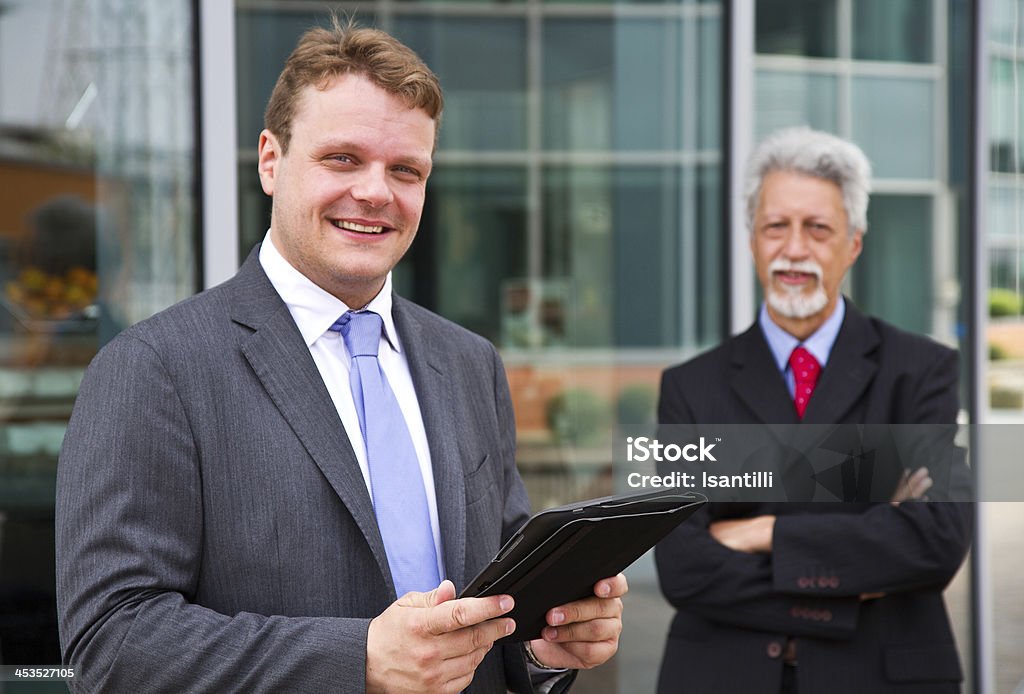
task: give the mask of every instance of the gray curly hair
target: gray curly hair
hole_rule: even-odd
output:
[[[790,171],[830,181],[840,187],[849,223],[849,233],[866,232],[868,199],[871,187],[871,166],[863,151],[853,143],[834,135],[803,126],[783,129],[772,133],[757,146],[749,160],[745,185],[748,230],[753,230],[753,220],[758,204],[763,180],[770,173],[776,171]]]

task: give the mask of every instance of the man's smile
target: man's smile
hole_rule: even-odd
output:
[[[796,285],[803,284],[817,280],[817,275],[813,273],[808,273],[796,271],[775,271],[774,276],[782,283],[788,285]]]
[[[367,225],[347,220],[331,220],[331,223],[337,228],[348,231],[366,234],[379,234],[391,228],[381,225]]]

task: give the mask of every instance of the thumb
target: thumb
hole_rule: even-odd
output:
[[[455,587],[452,581],[445,579],[440,583],[438,587],[426,594],[427,598],[427,606],[430,607],[436,606],[453,599],[456,597],[456,592]]]
[[[405,594],[398,599],[397,604],[407,607],[414,607],[427,608],[436,606],[455,598],[455,586],[450,580],[445,579],[434,589],[428,592],[410,592]]]

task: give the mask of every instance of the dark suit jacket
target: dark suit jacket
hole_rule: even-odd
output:
[[[971,508],[963,503],[780,503],[710,504],[656,547],[656,558],[662,591],[677,611],[664,653],[659,682],[659,692],[777,694],[782,672],[782,649],[788,636],[797,638],[799,693],[956,692],[962,675],[942,595],[966,554],[971,533]],[[957,414],[957,356],[954,351],[861,314],[848,300],[844,322],[805,414],[804,423],[953,424]],[[661,424],[798,423],[792,401],[758,324],[715,349],[663,373],[658,418]],[[771,555],[735,552],[716,542],[706,530],[714,519],[777,514]],[[954,470],[957,485],[969,484],[967,469],[961,465]],[[861,593],[885,592],[882,598],[860,601]]]
[[[234,278],[130,328],[101,350],[86,373],[60,455],[57,500],[57,583],[60,636],[65,662],[76,667],[75,690],[113,692],[278,692],[363,691],[368,621],[397,598],[368,492],[346,434],[319,373],[288,310],[264,274],[255,250]],[[514,422],[504,369],[492,344],[396,295],[393,312],[407,355],[430,445],[446,574],[460,591],[529,515],[528,499],[514,463]],[[530,688],[522,648],[496,646],[477,670],[471,691],[490,692]]]

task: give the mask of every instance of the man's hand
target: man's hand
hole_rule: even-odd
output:
[[[410,592],[400,598],[370,622],[367,638],[366,689],[368,693],[385,692],[459,692],[469,686],[477,667],[496,640],[513,632],[516,625],[512,619],[500,617],[514,607],[513,599],[508,595],[457,599],[454,584],[446,579],[430,593]]]
[[[750,553],[770,553],[772,549],[772,541],[775,519],[775,515],[766,515],[747,519],[738,519],[717,521],[710,524],[709,531],[714,539],[732,550]]]
[[[914,500],[923,498],[928,490],[933,484],[927,468],[921,467],[912,474],[907,470],[904,471],[893,496],[890,502],[894,505],[898,505],[904,501],[910,500]]]
[[[549,668],[589,669],[604,663],[616,653],[622,626],[622,597],[628,590],[627,580],[622,573],[614,577],[600,580],[594,587],[594,597],[587,598],[550,609],[546,616],[547,624],[542,633],[542,638],[529,642],[534,654],[539,661]]]

